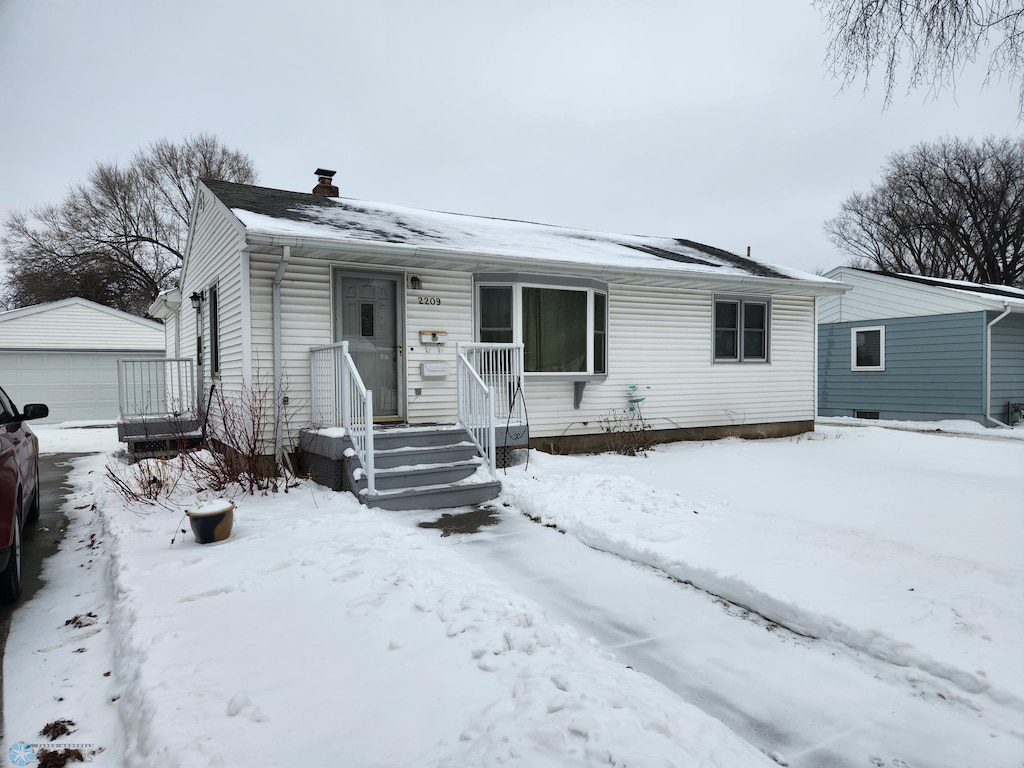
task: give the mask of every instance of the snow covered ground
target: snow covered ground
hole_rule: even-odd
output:
[[[306,482],[274,497],[236,497],[235,530],[226,542],[202,546],[181,532],[183,510],[211,496],[179,484],[172,505],[130,508],[107,486],[104,454],[76,460],[67,512],[72,521],[62,551],[47,562],[47,587],[15,614],[4,662],[6,741],[38,743],[43,725],[67,717],[75,730],[53,744],[91,744],[97,764],[165,767],[325,765],[394,766],[759,766],[1024,767],[1024,439],[1024,433],[945,423],[901,431],[834,421],[799,439],[675,444],[634,459],[618,456],[559,457],[536,453],[504,476],[505,493],[479,533],[444,535],[462,512],[379,513],[362,508],[352,498]],[[47,452],[117,450],[113,429],[36,428]]]

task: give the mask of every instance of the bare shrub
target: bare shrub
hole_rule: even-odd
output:
[[[115,491],[127,502],[153,505],[158,504],[170,495],[180,480],[185,469],[185,464],[180,456],[168,459],[160,458],[144,459],[133,464],[121,465],[114,462],[108,462],[106,468],[107,477]]]
[[[219,491],[236,484],[248,495],[262,494],[286,490],[292,475],[290,468],[275,452],[275,437],[279,426],[284,426],[285,411],[282,407],[275,419],[273,383],[268,376],[256,376],[252,385],[243,385],[237,392],[228,393],[220,386],[214,390],[207,416],[206,442],[210,452],[182,454],[189,474],[198,487]]]
[[[646,455],[647,451],[653,447],[654,441],[651,434],[651,425],[643,416],[638,402],[631,410],[613,411],[599,419],[599,423],[605,436],[606,441],[611,450],[626,456]]]

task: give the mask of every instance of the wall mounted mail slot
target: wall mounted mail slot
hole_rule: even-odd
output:
[[[443,378],[447,377],[450,371],[450,364],[447,362],[421,362],[420,367],[420,373],[423,378]]]

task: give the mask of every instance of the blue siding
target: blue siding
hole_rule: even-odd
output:
[[[1024,403],[1024,314],[1011,314],[994,326],[992,332],[992,416],[1002,421],[1007,419],[1007,402]],[[989,312],[989,322],[1001,313]]]
[[[819,414],[823,416],[852,416],[856,410],[879,412],[880,418],[924,419],[965,418],[983,421],[985,409],[984,393],[985,379],[984,362],[985,312],[824,324],[819,327]],[[885,371],[851,371],[850,346],[851,327],[885,326]]]

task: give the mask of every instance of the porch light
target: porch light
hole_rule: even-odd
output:
[[[417,276],[411,276],[410,279],[410,287],[414,290],[418,290],[422,288],[422,280]]]
[[[191,294],[190,299],[192,305],[195,311],[200,311],[202,304],[203,300],[203,296],[200,292],[196,291]]]

